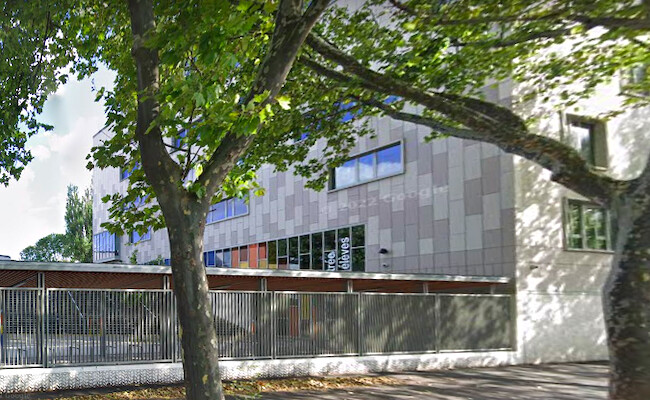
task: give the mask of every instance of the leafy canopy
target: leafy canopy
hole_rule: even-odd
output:
[[[21,260],[25,261],[44,262],[57,262],[65,260],[64,255],[65,250],[66,238],[64,234],[55,234],[53,233],[38,240],[35,245],[29,246],[22,250],[20,254]]]

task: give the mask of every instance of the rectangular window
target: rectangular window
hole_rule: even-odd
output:
[[[565,212],[566,218],[566,224],[565,228],[567,249],[586,250],[611,250],[611,223],[608,211],[605,209],[589,203],[573,200],[568,200]]]
[[[323,270],[323,236],[322,232],[320,233],[311,234],[312,238],[312,248],[311,252],[312,258],[312,269],[317,270]]]
[[[277,252],[278,247],[276,241],[271,241],[269,242],[268,243],[268,260],[269,268],[272,269],[278,269]]]
[[[650,91],[648,89],[648,81],[647,83],[648,69],[649,65],[645,64],[639,64],[630,68],[622,74],[621,85],[621,90],[623,94],[638,97],[646,97],[650,95]]]
[[[185,129],[181,131],[180,131],[177,137],[174,138],[173,145],[177,148],[173,150],[176,150],[182,149],[185,147],[185,143],[183,141],[183,137],[184,139],[187,135],[187,130]]]
[[[130,243],[134,244],[139,242],[146,241],[151,239],[151,230],[150,228],[147,232],[141,235],[137,232],[135,231],[131,232],[130,237]]]
[[[289,240],[289,269],[299,269],[299,254],[298,241],[299,243],[298,237],[291,237]]]
[[[224,251],[223,249],[223,266],[227,268],[231,267],[231,254],[229,249],[225,249]]]
[[[118,242],[116,235],[106,231],[93,235],[93,247],[94,259],[98,261],[109,259],[113,259],[119,255]]]
[[[608,161],[607,138],[604,122],[591,119],[574,116],[567,116],[568,134],[568,139],[569,145],[576,149],[585,160],[591,165],[595,167],[604,168],[608,168]]]
[[[216,266],[215,259],[215,251],[210,251],[208,252],[204,252],[204,265],[207,267],[212,267]]]
[[[331,177],[329,185],[330,190],[352,186],[361,183],[398,174],[403,172],[402,143],[396,143],[396,144],[354,157],[346,161],[340,166],[333,169],[330,175]]]
[[[239,253],[240,259],[239,268],[249,268],[249,259],[248,254],[249,256],[249,250],[247,246],[243,246],[239,248]]]
[[[129,178],[129,177],[134,171],[140,167],[140,163],[136,162],[133,168],[129,169],[127,168],[121,167],[119,171],[120,175],[120,181],[122,181]]]
[[[248,213],[248,206],[244,199],[236,198],[230,198],[221,201],[210,206],[210,208],[206,218],[206,222],[209,223],[217,222],[225,219],[244,215]]]

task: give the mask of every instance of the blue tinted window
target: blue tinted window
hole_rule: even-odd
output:
[[[226,216],[228,217],[232,217],[234,212],[234,203],[233,205],[234,200],[233,199],[230,199],[226,200]]]
[[[226,267],[230,267],[231,263],[231,255],[230,250],[223,250],[223,266]]]
[[[134,167],[132,169],[124,168],[120,168],[120,180],[124,180],[128,178],[137,168],[138,170],[140,166],[140,162],[136,162]]]
[[[174,140],[174,146],[178,148],[183,148],[184,146],[184,144],[182,140],[184,138],[187,136],[187,130],[182,130]]]
[[[215,265],[215,252],[213,251],[207,251],[209,252],[204,252],[204,262],[205,266],[210,267],[216,266]]]
[[[396,144],[389,147],[349,159],[342,166],[334,168],[330,185],[330,189],[346,187],[371,180],[399,173],[403,171],[403,162],[402,157],[401,144]]]
[[[374,164],[375,155],[376,154],[372,153],[367,155],[359,157],[358,162],[358,175],[359,181],[363,181],[372,179],[375,177]]]
[[[93,235],[93,246],[94,258],[98,260],[110,258],[117,256],[117,246],[116,235],[110,233],[106,231]]]
[[[210,207],[210,210],[208,214],[208,218],[207,222],[209,223],[211,222],[215,222],[226,218],[226,202],[222,201],[220,202],[215,204]]]
[[[389,175],[401,172],[402,170],[401,145],[391,146],[393,147],[386,148],[377,152],[377,176],[380,177]]]
[[[234,215],[237,216],[246,214],[248,211],[248,207],[244,199],[236,198],[234,200],[233,198],[234,204]]]
[[[137,243],[141,241],[151,240],[151,230],[149,229],[145,234],[141,235],[138,232],[134,231],[130,234],[131,243]]]
[[[211,206],[206,219],[208,223],[216,222],[228,218],[243,215],[248,213],[248,207],[244,199],[234,198],[223,200]]]
[[[351,185],[357,183],[356,170],[356,166],[357,160],[353,159],[347,161],[342,165],[340,167],[336,167],[335,172],[334,178],[336,187],[342,187]]]

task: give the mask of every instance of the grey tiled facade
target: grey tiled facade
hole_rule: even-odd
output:
[[[248,214],[206,225],[204,242],[206,251],[244,245],[353,225],[364,225],[366,253],[365,271],[370,272],[391,272],[499,276],[515,276],[515,222],[513,182],[513,158],[491,145],[453,138],[426,141],[427,130],[412,124],[384,118],[375,118],[370,122],[377,136],[360,138],[351,155],[360,154],[395,143],[401,143],[403,153],[403,173],[342,189],[317,192],[304,187],[305,180],[290,172],[275,172],[272,166],[264,166],[258,173],[261,185],[267,189],[263,197],[251,197]],[[95,203],[95,233],[101,232],[100,223],[107,219],[107,206],[99,201],[102,196],[126,188],[126,182],[120,182],[119,173],[115,168],[94,173]],[[120,259],[127,262],[133,249],[138,248],[138,262],[143,263],[159,257],[169,258],[169,250],[166,231],[152,232],[152,238],[135,245],[126,245],[128,237],[122,237]],[[103,131],[94,136],[96,144],[109,133]],[[319,154],[321,143],[310,151],[310,157]],[[387,249],[386,254],[380,254],[380,249]]]

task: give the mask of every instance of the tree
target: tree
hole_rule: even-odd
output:
[[[92,191],[87,189],[82,197],[79,196],[78,187],[69,184],[67,194],[65,218],[66,226],[64,255],[75,261],[79,262],[92,263],[93,259],[92,248]]]
[[[36,53],[49,55],[61,66],[73,60],[72,71],[82,77],[92,74],[100,61],[118,73],[113,92],[100,89],[115,136],[93,150],[94,167],[122,167],[131,170],[127,194],[109,196],[113,223],[105,225],[115,232],[169,228],[171,260],[181,328],[189,399],[221,398],[214,327],[201,256],[206,213],[211,202],[257,189],[251,168],[268,161],[283,169],[300,160],[295,171],[311,178],[312,187],[323,187],[325,167],[342,162],[355,134],[367,134],[368,130],[340,120],[342,115],[384,114],[433,128],[432,138],[450,135],[489,142],[551,170],[554,180],[612,209],[618,215],[619,237],[608,316],[613,363],[612,398],[647,398],[649,377],[647,329],[650,311],[634,306],[634,301],[647,300],[649,288],[647,250],[646,172],[632,182],[621,182],[590,169],[576,151],[552,139],[530,133],[524,121],[509,110],[480,99],[478,88],[489,78],[500,79],[510,75],[540,83],[531,97],[548,88],[561,88],[562,79],[580,78],[586,95],[618,69],[646,60],[646,4],[630,1],[597,0],[561,3],[529,1],[464,0],[437,2],[414,0],[368,1],[362,8],[331,8],[315,34],[309,33],[327,7],[327,1],[314,0],[307,5],[297,0],[220,2],[186,2],[134,0],[104,4],[67,0],[27,8],[17,1],[6,4],[4,26],[21,26],[15,36],[47,38]],[[39,82],[56,82],[58,68],[42,72],[15,46],[9,54],[18,54],[6,69],[8,88],[20,88],[20,71]],[[556,55],[531,67],[527,64],[537,51],[571,38],[578,41],[570,57]],[[321,138],[330,145],[321,158],[305,160],[308,147]],[[30,110],[30,96],[19,91],[18,111]],[[288,76],[298,55],[301,65]],[[306,39],[309,47],[299,56],[299,49]],[[300,139],[304,132],[310,134],[298,144],[287,139]],[[577,93],[566,93],[568,103]],[[597,36],[594,26],[606,32]]]
[[[29,246],[22,250],[20,254],[21,260],[25,261],[44,262],[56,262],[65,260],[63,255],[65,250],[66,237],[62,234],[50,234],[38,240],[35,245]]]
[[[614,259],[604,301],[611,361],[610,395],[612,399],[650,399],[650,280],[650,166],[646,166],[639,176],[630,180],[618,180],[591,167],[575,149],[557,140],[532,132],[529,126],[535,121],[526,121],[509,109],[483,99],[480,88],[492,81],[510,77],[527,84],[528,91],[522,100],[555,101],[557,106],[569,105],[592,94],[597,87],[622,71],[635,67],[642,72],[627,87],[626,107],[647,106],[650,86],[647,71],[650,60],[648,33],[650,29],[650,2],[605,0],[558,2],[532,1],[480,1],[372,0],[358,8],[334,7],[309,36],[306,49],[286,86],[286,94],[304,104],[301,109],[288,110],[284,120],[296,123],[286,130],[297,129],[301,111],[306,109],[321,120],[341,120],[332,110],[332,105],[359,116],[379,114],[432,128],[430,139],[449,136],[486,142],[531,161],[550,171],[552,180],[611,210],[615,218],[618,234]],[[311,125],[310,138],[327,137],[330,126],[321,122]],[[256,163],[271,162],[285,156],[273,152],[257,158]],[[278,150],[296,155],[305,150],[279,146]],[[310,177],[310,159],[298,171]],[[314,186],[323,185],[318,176],[311,181]]]
[[[125,167],[132,171],[127,193],[110,197],[113,222],[105,226],[117,233],[135,230],[143,234],[151,225],[155,230],[167,226],[170,238],[172,271],[181,329],[187,397],[193,399],[212,399],[223,398],[218,366],[217,341],[206,276],[201,259],[206,214],[212,202],[255,187],[252,174],[235,167],[261,128],[271,129],[276,111],[289,107],[289,99],[278,96],[304,40],[329,3],[325,0],[315,0],[308,3],[298,0],[262,1],[166,1],[138,0],[103,2],[63,0],[27,8],[21,1],[5,4],[5,27],[24,26],[23,30],[11,30],[17,44],[38,37],[45,45],[32,49],[39,58],[56,60],[59,67],[66,65],[81,78],[93,73],[100,62],[117,72],[114,91],[98,90],[98,98],[105,98],[108,121],[116,135],[92,150],[95,167]],[[3,72],[11,87],[21,88],[23,83],[16,74],[23,72],[36,82],[55,82],[63,74],[56,68],[32,71],[33,63],[17,48],[12,48],[16,66],[8,64]],[[19,107],[6,111],[18,115],[41,103],[29,93],[18,92]],[[10,120],[11,133],[19,132],[19,123]],[[176,139],[182,129],[186,134],[179,143]]]
[[[85,262],[92,263],[92,191],[88,188],[81,198],[78,193],[78,187],[70,184],[67,189],[67,195],[65,216],[66,234],[51,234],[39,239],[35,245],[29,246],[21,251],[21,259],[26,261],[49,262],[68,261]]]

